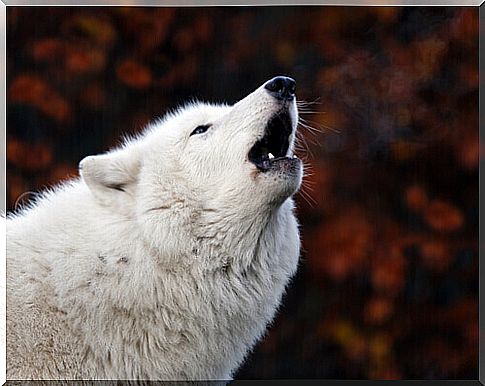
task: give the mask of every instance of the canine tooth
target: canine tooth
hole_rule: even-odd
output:
[[[273,154],[272,153],[268,153],[268,158],[270,159],[274,159],[275,158]]]

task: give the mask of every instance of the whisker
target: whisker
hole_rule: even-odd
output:
[[[318,104],[323,104],[320,101],[320,97],[319,97],[312,101],[298,100],[296,102],[297,106],[306,106]]]
[[[313,193],[315,191],[314,187],[311,186],[304,183],[302,183],[302,187],[303,187],[305,191],[308,191]]]
[[[304,110],[302,109],[298,111],[298,113],[301,117],[302,114],[307,114],[312,115],[317,113],[316,111],[310,110]]]
[[[310,144],[313,145],[320,147],[321,147],[321,143],[320,139],[315,133],[307,132],[303,133],[303,132],[300,134],[305,141]]]
[[[298,144],[304,144],[302,145],[306,148],[305,149],[311,156],[312,157],[314,156],[310,148],[309,147],[305,137],[297,131],[296,138]]]
[[[309,173],[305,171],[304,174],[303,178],[304,177],[311,177],[315,175],[314,173]],[[312,181],[306,181],[310,184],[314,184],[314,182]]]
[[[299,121],[301,121],[301,125],[303,122],[306,126],[305,127],[312,131],[315,131],[319,133],[324,133],[325,131],[321,129],[323,129],[332,131],[336,133],[340,133],[340,131],[330,126],[320,122],[317,123],[317,122],[306,119],[299,117]]]
[[[324,131],[320,129],[323,129],[331,131],[335,133],[340,133],[340,130],[334,128],[330,126],[325,124],[326,123],[318,122],[318,123],[314,121],[305,119],[301,117],[298,118],[304,121],[303,122],[315,130],[319,131],[323,133]]]
[[[318,204],[317,203],[313,197],[307,192],[306,193],[305,188],[306,187],[302,186],[303,189],[300,189],[298,192],[308,205],[313,208],[314,207]]]
[[[321,132],[317,132],[312,129],[311,129],[303,124],[305,123],[300,123],[301,127],[310,135],[314,138],[320,136],[318,135],[322,133]]]
[[[318,99],[314,101],[311,101],[297,100],[296,103],[299,115],[300,114],[314,114],[318,113],[317,111],[312,108],[312,106],[317,104],[321,104],[321,103],[316,101],[320,98],[316,98]]]

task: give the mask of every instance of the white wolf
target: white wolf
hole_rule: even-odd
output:
[[[303,171],[301,161],[292,154],[298,118],[295,97],[295,81],[281,76],[272,79],[232,106],[194,103],[149,126],[141,136],[126,141],[122,147],[104,154],[85,158],[80,164],[81,177],[44,194],[33,205],[7,217],[7,379],[151,379],[172,380],[229,379],[272,320],[287,284],[297,267],[300,243],[292,196],[300,187]]]

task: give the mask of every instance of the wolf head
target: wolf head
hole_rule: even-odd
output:
[[[302,175],[302,162],[293,153],[298,116],[295,98],[295,82],[290,78],[280,76],[272,79],[232,106],[195,103],[187,106],[150,125],[140,137],[127,141],[123,147],[105,154],[85,158],[80,164],[80,174],[97,201],[103,206],[138,220],[148,233],[157,231],[166,221],[167,215],[174,232],[178,224],[184,224],[183,230],[192,229],[194,234],[201,231],[193,228],[201,227],[208,231],[208,223],[217,222],[216,217],[234,218],[234,222],[242,224],[244,219],[263,219],[283,204],[300,186]]]

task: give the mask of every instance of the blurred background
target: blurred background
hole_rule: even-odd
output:
[[[303,190],[296,196],[298,216],[302,226],[303,251],[299,270],[265,339],[258,344],[235,378],[432,379],[478,379],[478,166],[480,151],[478,132],[478,7],[255,7],[165,8],[7,7],[7,205],[9,210],[28,199],[30,194],[77,174],[77,164],[84,156],[102,152],[120,143],[122,134],[139,132],[149,121],[191,98],[233,103],[275,75],[285,74],[296,78],[298,99],[307,101],[300,114],[312,128],[300,127],[301,143],[299,154],[308,165]]]

